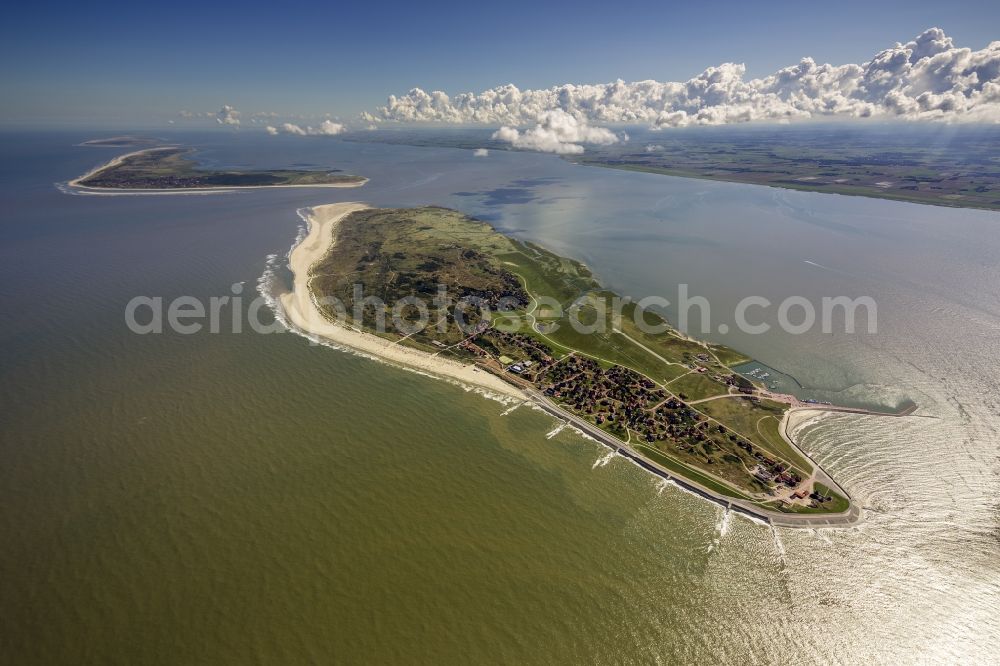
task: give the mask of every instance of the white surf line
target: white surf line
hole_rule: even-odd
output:
[[[724,538],[728,533],[730,527],[731,521],[731,517],[732,513],[729,507],[726,507],[725,512],[723,516],[721,524],[719,526],[719,539]]]
[[[658,496],[661,496],[666,489],[670,488],[689,495],[702,501],[706,501],[705,496],[691,490],[671,478],[664,478],[658,475],[653,475],[653,479],[658,479],[656,487]],[[770,526],[770,523],[742,512],[736,514],[763,526]],[[629,462],[649,475],[649,470],[641,465],[633,458],[629,456],[624,456],[625,460]],[[712,504],[719,504],[713,501]]]
[[[593,463],[592,469],[605,466],[618,455],[615,451],[610,451],[600,458]]]
[[[783,567],[786,566],[786,561],[785,557],[786,553],[782,542],[775,527],[771,524],[771,529],[775,546],[776,552]]]
[[[750,522],[764,527],[773,528],[773,525],[769,522],[763,519],[756,516],[745,513],[741,511],[734,512],[738,518],[746,520]]]
[[[827,545],[833,545],[833,542],[824,534],[822,530],[814,528],[813,527],[810,531],[819,539],[823,541]]]
[[[723,513],[715,526],[715,537],[712,542],[708,547],[707,552],[710,553],[718,546],[729,531],[731,516],[731,511],[729,507],[722,507]]]
[[[604,446],[604,444],[599,441],[580,429],[570,423],[567,423],[567,426],[571,431],[582,439]]]
[[[526,403],[523,402],[517,402],[511,406],[507,409],[501,413],[501,416],[506,416],[513,412],[520,407]]]
[[[546,439],[551,439],[557,435],[568,425],[567,422],[561,422],[550,431],[545,435]]]

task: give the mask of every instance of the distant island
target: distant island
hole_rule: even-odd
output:
[[[627,304],[619,320],[599,306],[615,296],[601,287],[583,264],[498,233],[487,224],[445,208],[372,209],[360,204],[332,204],[302,211],[311,229],[289,255],[295,289],[280,300],[289,324],[338,344],[534,403],[649,470],[728,507],[784,526],[852,525],[861,512],[840,487],[787,437],[788,415],[794,409],[851,409],[805,404],[791,396],[779,395],[729,369],[751,359],[727,347],[692,340],[671,328],[657,315],[646,310],[639,315],[664,330],[659,334],[646,333],[636,324],[636,304]],[[429,303],[441,284],[451,293],[490,305],[463,309],[464,327],[459,327],[455,302],[418,332],[404,335],[377,325],[396,303],[415,297]],[[605,315],[605,332],[582,334],[569,325],[569,314],[590,325]],[[357,302],[357,284],[363,285],[362,296],[378,295],[386,305]],[[349,312],[361,318],[338,319],[334,298]],[[541,295],[557,299],[563,310],[539,305]],[[413,323],[418,312],[414,308],[400,310],[405,321]],[[509,312],[496,311],[503,300],[513,305]],[[514,330],[508,325],[512,317],[521,324]]]
[[[195,149],[175,146],[168,146],[142,150],[121,156],[68,183],[72,187],[90,190],[125,190],[137,192],[164,192],[184,190],[205,191],[222,191],[239,188],[282,187],[359,187],[368,180],[360,176],[343,174],[336,170],[257,170],[249,171],[201,169],[191,157]]]
[[[150,137],[134,136],[119,136],[113,137],[87,140],[78,145],[83,146],[96,147],[119,148],[150,146],[154,146],[163,142],[159,139]]]

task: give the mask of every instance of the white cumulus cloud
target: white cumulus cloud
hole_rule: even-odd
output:
[[[300,126],[292,123],[283,123],[278,130],[284,133],[289,134],[304,136],[307,134],[306,130]]]
[[[231,106],[227,104],[222,107],[216,114],[216,121],[220,124],[234,126],[238,127],[240,124],[240,119],[241,113]]]
[[[265,128],[268,134],[275,135],[281,133],[302,136],[333,136],[344,132],[346,128],[343,124],[335,122],[331,120],[325,120],[317,127],[308,126],[304,127],[291,123],[284,123],[278,127],[268,126]]]
[[[561,109],[554,109],[540,114],[537,126],[523,132],[513,127],[503,126],[491,136],[495,139],[510,143],[517,148],[529,149],[560,154],[578,154],[584,151],[582,143],[605,145],[616,143],[619,138],[608,129],[589,126],[586,119],[580,119]]]
[[[307,128],[307,132],[311,134],[331,136],[342,133],[345,129],[344,125],[330,120],[324,120],[318,128]]]
[[[488,157],[489,153],[488,149],[482,148],[478,148],[473,151],[473,156],[478,157]]]
[[[1000,41],[994,41],[981,50],[959,47],[939,28],[931,28],[909,42],[896,44],[860,64],[819,64],[809,57],[763,78],[746,80],[744,64],[723,63],[683,82],[640,81],[599,84],[567,84],[546,89],[522,90],[511,84],[476,93],[468,92],[451,96],[441,91],[426,92],[416,87],[403,96],[390,96],[386,104],[364,118],[381,121],[501,124],[495,138],[525,147],[556,152],[578,152],[586,137],[571,138],[575,131],[600,131],[588,125],[603,123],[641,123],[660,128],[762,121],[781,122],[812,118],[868,118],[920,120],[1000,122]],[[565,116],[576,121],[577,130],[569,129]],[[536,128],[526,131],[516,129],[538,123]]]

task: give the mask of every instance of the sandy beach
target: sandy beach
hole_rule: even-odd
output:
[[[290,323],[301,330],[334,343],[376,356],[389,362],[519,399],[528,400],[527,396],[519,390],[486,370],[399,345],[374,335],[334,323],[324,317],[315,303],[310,288],[309,270],[314,263],[322,258],[334,241],[335,226],[349,213],[369,207],[364,203],[348,202],[314,207],[303,211],[309,226],[308,233],[289,253],[289,267],[293,274],[293,291],[281,296],[281,306]]]

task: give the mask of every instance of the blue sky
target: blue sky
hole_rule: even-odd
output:
[[[906,41],[930,26],[940,26],[960,45],[978,49],[1000,37],[1000,2],[921,2],[912,0],[856,3],[649,2],[581,3],[577,4],[440,2],[430,9],[420,3],[363,3],[246,2],[235,5],[175,2],[156,5],[99,3],[18,3],[7,6],[0,26],[0,121],[162,122],[182,109],[209,111],[228,103],[245,112],[274,111],[284,114],[334,114],[348,117],[383,103],[389,93],[403,93],[415,86],[452,92],[475,91],[510,82],[522,88],[641,79],[684,81],[712,65],[728,61],[747,63],[747,76],[762,76],[808,55],[823,63],[862,62],[897,41]]]

